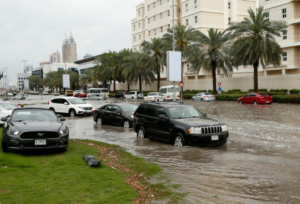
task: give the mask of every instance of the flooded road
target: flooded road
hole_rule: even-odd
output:
[[[210,103],[196,102],[185,99],[185,103],[194,105],[202,111],[207,113],[209,117],[225,122],[228,126],[229,136],[227,144],[219,147],[208,148],[185,146],[177,149],[170,144],[147,139],[137,139],[136,134],[132,129],[105,125],[97,126],[91,116],[70,118],[66,117],[66,123],[70,130],[70,139],[91,139],[121,146],[133,154],[144,158],[148,161],[158,164],[168,173],[173,183],[182,184],[182,190],[189,193],[182,203],[300,203],[300,106],[287,104],[257,105],[239,105],[235,102],[225,102],[219,101]],[[25,103],[47,108],[46,104],[51,96],[29,96]],[[96,108],[111,102],[125,102],[124,98],[119,100],[110,99],[105,101],[88,101]],[[138,104],[143,101],[131,99],[126,102]],[[10,101],[16,104],[20,101]]]

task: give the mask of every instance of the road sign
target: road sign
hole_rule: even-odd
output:
[[[183,87],[184,83],[185,82],[181,82],[179,83],[180,87]]]
[[[218,82],[218,83],[219,88],[222,84],[221,82]]]
[[[219,86],[218,91],[222,91],[222,88],[220,87]]]

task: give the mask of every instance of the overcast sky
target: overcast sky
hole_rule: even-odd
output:
[[[124,48],[131,48],[131,19],[136,16],[135,6],[143,0],[46,0],[0,0],[0,6],[1,10],[0,15],[0,72],[7,66],[9,81],[14,83],[17,79],[17,73],[22,73],[24,66],[23,60],[27,60],[26,65],[33,65],[34,68],[38,67],[40,62],[45,61],[49,61],[49,55],[59,50],[62,60],[62,43],[66,34],[69,36],[71,31],[77,45],[77,58],[82,60],[85,54],[97,55],[110,50],[114,51],[118,51]]]

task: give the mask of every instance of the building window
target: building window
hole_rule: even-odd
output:
[[[231,22],[231,18],[228,18],[228,24],[232,23]]]
[[[138,15],[140,16],[140,11],[138,11]]]
[[[150,5],[148,5],[148,12],[150,9]]]
[[[194,0],[194,6],[196,9],[197,5],[197,0]]]
[[[154,35],[156,35],[156,29],[154,29]]]
[[[153,4],[153,8],[155,8],[155,1]]]
[[[154,21],[156,21],[156,16],[154,16]]]
[[[287,52],[283,52],[283,61],[287,61]]]
[[[141,35],[139,35],[139,40],[141,40]]]
[[[163,14],[161,12],[160,14],[160,18],[162,19],[163,18]]]
[[[160,0],[160,5],[162,5],[162,0]]]
[[[268,1],[270,0],[265,0]]]
[[[148,31],[148,36],[150,36],[150,31]]]
[[[196,15],[195,17],[195,23],[197,23],[198,22],[197,17]]]
[[[190,66],[191,65],[187,64],[187,70],[190,71]]]
[[[287,14],[286,13],[286,8],[285,8],[283,9],[282,10],[282,18],[286,18]]]
[[[135,29],[135,24],[134,26],[134,31]]]
[[[140,23],[138,24],[139,26],[140,29]]]
[[[188,19],[186,19],[186,26],[190,25],[189,24]]]
[[[228,2],[228,9],[230,9],[231,4],[232,3]]]
[[[178,12],[180,15],[180,9],[179,7]]]
[[[269,12],[266,12],[266,18],[269,22]]]
[[[170,28],[170,24],[168,24],[168,28]]]
[[[283,40],[286,40],[287,38],[287,31],[283,31]]]
[[[150,18],[148,18],[148,25],[150,22]]]
[[[188,4],[186,4],[186,11],[188,11]]]
[[[136,37],[134,35],[134,41],[136,41]]]
[[[170,16],[170,10],[168,10],[168,16]]]
[[[161,32],[163,32],[163,27],[161,27]]]

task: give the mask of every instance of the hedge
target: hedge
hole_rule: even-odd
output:
[[[281,92],[288,93],[288,89],[271,89],[270,92]]]
[[[300,103],[300,95],[274,95],[276,96],[272,96],[273,100],[273,102],[282,103]]]
[[[258,89],[258,92],[268,92],[268,90],[263,88],[264,89]],[[251,92],[254,92],[254,89],[250,89],[247,91]]]

